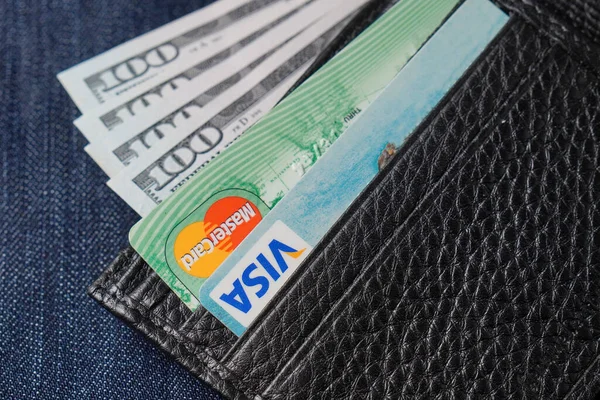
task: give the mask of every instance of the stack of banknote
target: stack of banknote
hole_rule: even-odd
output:
[[[281,102],[287,91],[367,1],[353,0],[219,1],[203,11],[185,17],[167,42],[162,31],[153,48],[135,56],[125,54],[130,44],[112,51],[127,59],[117,66],[104,55],[61,74],[60,79],[85,114],[76,123],[91,143],[86,149],[111,178],[108,184],[144,218],[130,230],[130,243],[190,309],[204,307],[238,335],[243,334],[289,278],[370,181],[401,151],[403,141],[434,108],[506,24],[508,17],[488,0],[401,0]]]
[[[140,207],[140,197],[151,195],[154,206],[163,201],[263,116],[282,98],[344,28],[352,18],[369,0],[221,0],[60,73],[57,77],[83,114],[74,123],[90,143],[84,149],[105,172],[110,179],[108,183],[130,206],[144,214],[150,209]],[[133,191],[119,189],[132,183],[140,189]]]

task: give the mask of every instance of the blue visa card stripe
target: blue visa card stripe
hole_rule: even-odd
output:
[[[278,204],[205,283],[200,290],[200,298],[202,305],[240,337],[253,319],[231,315],[236,312],[227,311],[219,296],[234,293],[222,284],[225,277],[230,287],[231,276],[240,275],[238,286],[250,305],[257,292],[261,295],[255,304],[259,310],[252,310],[252,316],[258,315],[282,284],[272,285],[274,289],[251,287],[243,288],[241,277],[245,267],[239,262],[251,260],[254,253],[264,256],[255,245],[265,240],[274,225],[281,224],[301,238],[310,248],[314,247],[378,172],[378,157],[388,143],[401,144],[458,80],[508,21],[508,16],[487,0],[467,0],[423,47],[388,86],[380,96],[344,134],[336,141],[322,158]],[[255,275],[261,275],[256,267]]]

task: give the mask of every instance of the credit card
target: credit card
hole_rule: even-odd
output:
[[[200,303],[240,337],[246,330],[335,222],[375,176],[382,165],[392,157],[396,149],[436,105],[475,60],[506,23],[509,17],[487,0],[467,0],[423,47],[371,106],[306,175],[257,226],[237,248],[208,279],[200,289]]]
[[[193,168],[183,174],[166,177],[177,182],[189,180],[181,189],[177,184],[172,190],[163,190],[150,180],[137,180],[145,185],[141,191],[132,186],[132,196],[137,196],[151,207],[160,204],[132,229],[129,239],[132,245],[187,306],[194,310],[198,305],[199,290],[203,283],[253,228],[301,178],[324,152],[369,105],[456,7],[458,0],[403,0],[391,9],[283,101],[221,154],[200,170]],[[219,246],[206,255],[199,246],[192,255],[188,251],[213,234]],[[235,214],[248,203],[255,215],[246,222]],[[198,258],[191,264],[186,264],[186,254]],[[177,190],[161,204],[161,196]]]

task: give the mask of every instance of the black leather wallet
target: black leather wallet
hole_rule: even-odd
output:
[[[115,314],[146,335],[197,376],[227,397],[265,399],[296,398],[432,398],[566,398],[571,399],[594,398],[600,388],[600,4],[590,0],[497,0],[497,4],[512,16],[509,23],[421,125],[414,131],[391,162],[354,202],[248,331],[239,339],[202,308],[192,314],[132,249],[125,249],[88,292]],[[338,45],[352,38],[391,3],[377,1],[364,10]]]

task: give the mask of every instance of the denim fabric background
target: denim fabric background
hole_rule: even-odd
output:
[[[0,5],[0,289],[0,399],[202,399],[217,398],[216,394],[153,346],[150,342],[111,315],[86,295],[86,288],[127,243],[127,232],[139,217],[104,184],[107,178],[82,149],[86,142],[71,123],[78,111],[56,79],[58,72],[199,8],[210,0],[1,0]]]

